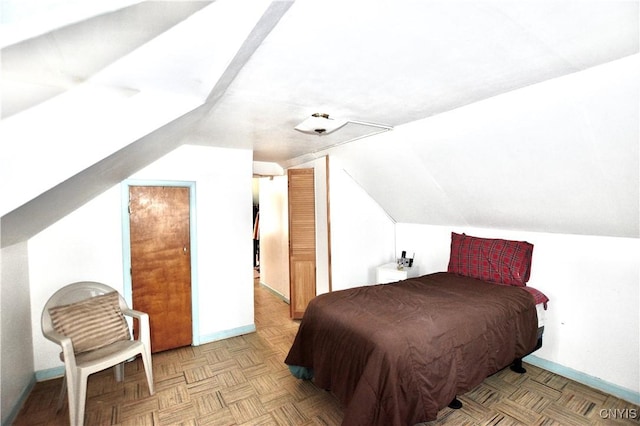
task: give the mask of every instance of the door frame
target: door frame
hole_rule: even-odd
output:
[[[121,204],[122,232],[123,276],[123,296],[129,306],[133,307],[132,296],[130,233],[129,202],[130,186],[154,186],[177,187],[189,187],[189,192],[190,227],[191,295],[192,321],[192,346],[196,346],[200,345],[198,296],[197,263],[197,257],[196,208],[196,182],[192,181],[139,180],[133,179],[126,179],[121,185]]]

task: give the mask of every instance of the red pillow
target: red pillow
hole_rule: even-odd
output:
[[[501,284],[519,286],[525,286],[529,279],[532,257],[533,245],[524,241],[513,241],[509,240],[480,238],[452,232],[451,237],[451,251],[448,272]]]
[[[527,291],[531,294],[533,295],[536,305],[539,304],[543,304],[544,309],[546,310],[548,305],[549,299],[545,294],[536,289],[535,288],[526,286],[522,288]]]

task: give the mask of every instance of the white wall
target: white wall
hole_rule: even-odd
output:
[[[288,235],[288,195],[287,176],[275,176],[271,178],[260,178],[260,282],[282,297],[286,301],[290,301],[289,270]]]
[[[465,226],[573,234],[614,236],[637,238],[640,234],[640,155],[639,151],[640,109],[640,55],[633,56],[530,86],[397,127],[380,135],[351,142],[326,150],[332,160],[338,159],[351,177],[384,208],[396,222]]]
[[[408,247],[416,250],[416,263],[423,274],[447,270],[450,251],[450,235],[452,231],[481,237],[526,240],[534,245],[531,277],[528,285],[537,288],[550,298],[549,308],[545,314],[545,330],[543,347],[535,353],[536,357],[567,368],[567,372],[581,372],[595,380],[589,384],[597,384],[601,381],[636,393],[640,393],[640,296],[639,283],[640,239],[541,233],[487,229],[404,224],[397,224],[397,249]]]
[[[59,347],[43,337],[40,326],[40,318],[44,304],[55,291],[67,284],[78,281],[96,281],[105,283],[122,292],[123,286],[121,206],[120,189],[117,185],[35,236],[28,241],[29,253],[29,284],[31,291],[31,323],[34,346],[34,367],[36,372],[62,365],[59,359]]]
[[[395,224],[386,213],[347,173],[343,168],[339,160],[331,156],[330,167],[330,207],[331,241],[332,285],[333,291],[363,285],[375,284],[375,268],[380,265],[392,261],[395,257]]]
[[[250,150],[237,150],[184,145],[132,177],[136,179],[196,181],[196,247],[197,313],[198,335],[194,336],[194,341],[202,343],[253,327],[253,283],[251,254],[252,248],[252,154]],[[104,282],[123,292],[123,258],[121,185],[117,185],[29,240],[29,268],[31,295],[31,321],[34,345],[34,367],[37,372],[61,365],[55,345],[42,337],[39,324],[41,310],[49,295],[64,285],[78,280],[92,280]]]
[[[332,275],[331,284],[334,291],[356,286],[375,283],[375,269],[378,265],[392,261],[395,257],[395,224],[373,199],[344,171],[340,162],[333,159],[320,158],[298,167],[313,167],[315,171],[316,198],[317,294],[329,292],[329,267]],[[261,235],[261,282],[289,299],[288,260],[287,177],[281,176],[271,179],[263,178],[260,183]],[[327,170],[325,160],[329,163],[329,201],[327,204]],[[331,243],[330,256],[328,252],[328,237],[329,227],[326,222],[330,223]]]
[[[316,294],[321,294],[329,292],[332,286],[330,274],[331,274],[329,238],[329,211],[328,186],[327,165],[328,157],[323,157],[316,160],[310,164],[314,169],[315,203],[316,209],[315,214],[316,236]]]
[[[1,408],[0,409],[2,424],[13,414],[15,406],[24,396],[32,383],[34,367],[33,355],[32,326],[30,315],[30,298],[28,268],[27,243],[23,242],[9,247],[3,248],[1,252],[0,319],[1,340],[0,347]]]
[[[253,248],[252,236],[253,230],[252,195],[252,151],[184,145],[133,176],[134,179],[196,181],[197,293],[199,317],[199,336],[195,337],[202,343],[226,337],[231,334],[254,330],[253,291],[253,265],[251,255]]]

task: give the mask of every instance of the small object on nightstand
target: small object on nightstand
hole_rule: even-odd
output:
[[[401,253],[401,257],[397,259],[397,269],[399,270],[403,270],[405,266],[406,267],[412,267],[414,258],[415,257],[415,253],[414,252],[414,257],[410,258],[406,258],[406,251],[402,251]]]

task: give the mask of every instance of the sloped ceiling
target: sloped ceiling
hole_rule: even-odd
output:
[[[0,129],[4,134],[0,159],[3,192],[9,193],[2,208],[2,246],[27,238],[91,197],[182,143],[254,149],[254,160],[286,166],[300,162],[306,155],[381,132],[380,128],[361,123],[378,123],[396,128],[533,85],[633,55],[638,52],[638,1],[518,1],[433,1],[405,0],[372,2],[354,1],[246,1],[219,0],[215,1],[146,1],[92,16],[2,48],[2,119]],[[98,112],[101,122],[131,130],[85,148],[79,141],[96,138],[91,129],[69,131],[75,124],[68,119],[79,111]],[[305,135],[292,128],[316,111],[353,121],[342,129],[327,136]],[[35,111],[45,111],[50,123],[46,141],[27,131],[38,120]],[[76,161],[42,162],[32,160],[40,142],[49,156],[77,153]],[[409,210],[393,212],[395,220],[431,223],[434,218]],[[104,110],[106,99],[117,98],[117,110],[127,109],[133,119],[110,120],[118,115]],[[9,184],[19,176],[39,176],[37,183],[25,182],[20,193],[14,195]],[[476,223],[466,204],[445,204],[472,225]],[[465,189],[448,188],[452,200]],[[29,149],[7,148],[11,143],[22,146],[33,144]],[[416,159],[415,167],[429,167],[428,162]],[[591,233],[590,229],[569,229],[565,232]],[[384,205],[390,200],[380,193],[378,201]],[[541,231],[563,232],[563,226],[547,229]],[[520,226],[507,221],[493,226]],[[431,175],[444,181],[447,175]]]
[[[394,219],[407,223],[426,223],[461,229],[469,227],[553,233],[640,237],[640,78],[640,54],[504,94],[398,128],[380,137],[355,141],[331,150],[332,162],[347,172]]]
[[[7,117],[60,94],[86,81],[99,71],[168,30],[194,13],[206,6],[207,2],[188,1],[180,2],[138,3],[125,8],[106,13],[60,28],[54,28],[50,31],[6,47],[2,48],[2,79],[11,83],[3,85],[2,98],[2,116]]]

